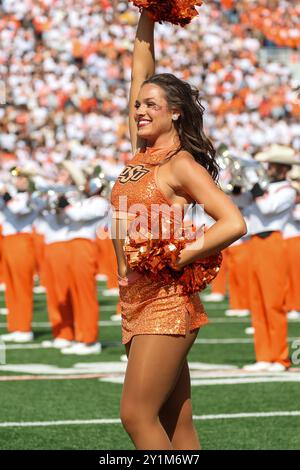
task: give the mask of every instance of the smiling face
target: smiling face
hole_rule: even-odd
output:
[[[163,141],[167,141],[176,132],[174,126],[172,118],[174,114],[169,108],[163,89],[156,85],[152,84],[144,84],[141,88],[135,104],[135,120],[137,124],[138,137],[146,140],[150,145],[158,145],[158,138],[159,140],[159,144],[163,144]]]

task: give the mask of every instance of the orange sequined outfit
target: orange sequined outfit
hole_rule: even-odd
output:
[[[181,287],[174,281],[168,284],[163,280],[154,282],[146,276],[136,272],[132,272],[125,278],[119,277],[120,301],[122,316],[122,343],[126,345],[135,335],[148,334],[185,335],[188,327],[190,331],[198,328],[207,323],[208,319],[201,302],[198,293],[190,295],[182,293]],[[167,149],[146,148],[137,153],[120,175],[113,188],[111,196],[111,202],[116,212],[120,210],[120,197],[126,196],[128,209],[134,204],[144,204],[150,212],[152,204],[172,205],[160,190],[157,184],[157,171],[159,167],[158,163],[165,159],[167,155],[174,146]]]

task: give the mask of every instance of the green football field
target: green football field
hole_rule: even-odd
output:
[[[105,283],[98,283],[98,291],[101,314],[100,323],[100,339],[103,349],[102,354],[90,356],[63,356],[59,351],[41,346],[43,340],[52,338],[47,318],[45,295],[36,293],[33,328],[35,335],[34,342],[24,345],[7,343],[0,371],[1,404],[0,409],[0,449],[133,449],[133,445],[120,424],[119,417],[119,401],[126,364],[119,360],[125,349],[121,346],[120,324],[110,321],[110,316],[115,313],[116,297],[104,297],[101,290],[105,288]],[[226,318],[224,314],[227,302],[206,304],[211,322],[201,330],[189,356],[191,372],[195,423],[204,449],[300,449],[300,366],[296,364],[288,373],[244,373],[240,366],[254,361],[253,340],[243,332],[250,323],[249,319]],[[299,320],[289,321],[289,341],[291,355],[299,359],[295,341],[300,338]],[[0,314],[0,333],[5,333],[6,317]],[[1,292],[0,307],[4,307],[4,296]]]

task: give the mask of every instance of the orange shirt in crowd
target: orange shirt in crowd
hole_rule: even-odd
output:
[[[223,7],[224,8],[228,10],[232,9],[233,8],[234,0],[221,0],[221,3]]]
[[[282,7],[278,6],[272,9],[272,4],[269,8],[263,5],[259,5],[258,2],[251,4],[247,3],[244,12],[241,13],[240,17],[243,24],[257,29],[263,33],[265,37],[279,46],[283,47],[300,48],[300,26],[299,11],[291,5],[289,8],[289,15],[283,15]]]

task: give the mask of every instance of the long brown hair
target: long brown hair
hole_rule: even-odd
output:
[[[204,108],[200,102],[199,91],[186,82],[169,73],[155,74],[142,83],[144,84],[155,84],[164,90],[169,109],[175,108],[180,111],[180,116],[178,120],[174,121],[174,125],[180,139],[181,146],[170,156],[174,156],[178,151],[183,149],[192,154],[196,161],[208,171],[214,180],[218,180],[219,167],[216,161],[216,151],[211,141],[205,134],[203,127],[203,118]]]

